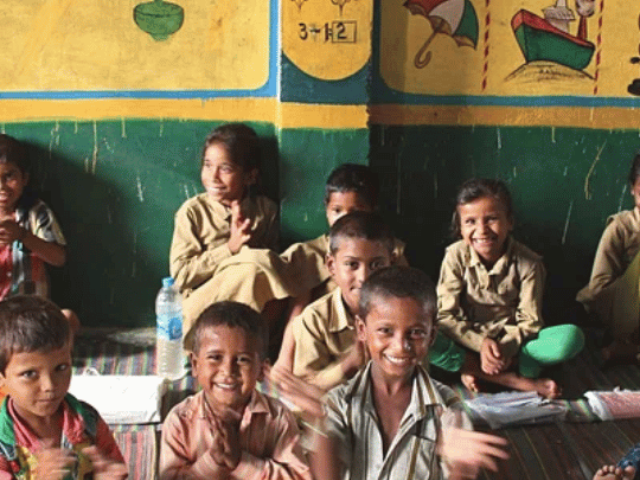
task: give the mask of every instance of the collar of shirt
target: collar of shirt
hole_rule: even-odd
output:
[[[341,290],[338,286],[331,294],[331,310],[336,314],[330,315],[328,329],[330,332],[334,333],[342,331],[346,329],[354,329],[355,324],[355,320],[348,310],[342,298]]]
[[[12,399],[7,397],[0,412],[0,441],[4,443],[17,444],[21,445],[32,451],[39,449],[41,444],[40,440],[37,436],[27,424],[19,420],[19,416],[16,411]],[[61,402],[62,414],[62,433],[69,441],[73,445],[79,444],[85,440],[85,425],[82,416],[72,410],[66,399]]]
[[[444,408],[446,406],[444,400],[435,388],[428,374],[421,365],[418,365],[413,377],[411,399],[400,423],[400,429],[408,422],[414,423],[426,417],[428,413],[427,406],[440,406]],[[366,412],[375,418],[377,418],[376,408],[374,404],[372,392],[373,385],[370,372],[372,361],[369,361],[365,368],[361,371],[354,383],[352,392],[347,392],[347,396],[351,395],[352,401],[359,401],[362,405],[362,411]]]
[[[507,269],[511,262],[511,258],[514,246],[513,238],[510,235],[507,239],[507,247],[505,252],[495,263],[492,268],[488,271],[475,250],[470,246],[466,245],[467,256],[465,255],[466,266],[480,269],[488,275],[497,275],[501,273],[506,269]]]
[[[258,392],[254,390],[248,403],[243,412],[240,424],[240,428],[250,424],[252,415],[267,413],[269,410],[269,406],[265,398]],[[198,402],[196,406],[198,418],[204,419],[209,423],[215,415],[208,404],[204,395],[204,390],[195,395],[199,395]]]

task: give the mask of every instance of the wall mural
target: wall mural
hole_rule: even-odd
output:
[[[0,58],[0,83],[3,92],[142,90],[252,90],[262,87],[269,77],[270,19],[272,2],[265,0],[245,0],[241,2],[189,0],[125,0],[121,1],[101,0],[3,0],[3,23],[0,34],[3,52]]]
[[[350,76],[362,69],[371,57],[371,29],[373,14],[373,0],[282,0],[282,33],[283,51],[292,62],[301,70],[312,77],[324,80],[339,80]]]
[[[380,42],[381,56],[381,77],[390,88],[403,92],[436,95],[467,95],[522,96],[526,95],[615,96],[629,97],[640,94],[640,79],[637,71],[640,60],[638,56],[638,9],[630,8],[628,2],[606,2],[598,0],[389,0],[380,2],[381,14]]]

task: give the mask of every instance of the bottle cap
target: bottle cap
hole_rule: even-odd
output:
[[[171,277],[164,277],[162,280],[162,285],[164,288],[168,288],[174,285],[174,279]]]

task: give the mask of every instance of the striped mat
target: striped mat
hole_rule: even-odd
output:
[[[148,328],[123,331],[101,329],[83,331],[75,340],[73,373],[80,373],[91,368],[103,375],[146,375],[155,373],[155,329]],[[140,424],[138,425],[110,425],[128,466],[130,480],[151,480],[156,478],[157,456],[160,433],[158,424]],[[168,390],[163,399],[162,412],[164,417],[170,408],[193,392],[194,383],[192,377],[186,377],[168,385]]]
[[[615,387],[640,390],[640,368],[633,366],[619,366],[603,370],[594,343],[590,341],[587,348],[575,359],[551,374],[562,383],[570,413],[566,422],[501,429],[495,433],[505,436],[509,441],[510,460],[501,463],[499,473],[483,471],[479,478],[502,480],[552,480],[591,479],[595,470],[605,463],[614,463],[634,444],[640,441],[640,419],[609,422],[599,422],[582,396],[586,390],[611,390]],[[155,372],[154,330],[150,328],[126,331],[94,330],[83,332],[77,339],[74,351],[74,372],[80,372],[90,366],[102,374],[144,375]],[[115,437],[128,463],[131,479],[140,480],[155,479],[159,425],[113,426]],[[196,390],[193,378],[187,377],[171,384],[163,402],[163,412]],[[473,394],[460,385],[457,377],[448,377],[449,383],[454,382],[453,387],[464,398],[474,398]]]

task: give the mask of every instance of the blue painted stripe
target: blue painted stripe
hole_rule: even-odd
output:
[[[455,96],[446,96],[411,94],[390,90],[374,99],[374,104],[381,104],[396,103],[410,105],[434,105],[457,106],[519,106],[542,107],[618,107],[631,108],[640,107],[640,97],[625,98],[621,97],[592,97],[570,96],[516,96],[510,97],[461,95]]]
[[[205,99],[239,97],[275,97],[277,92],[277,67],[279,48],[278,32],[280,31],[279,0],[270,0],[269,52],[268,78],[265,84],[256,89],[202,90],[103,90],[81,91],[77,90],[63,91],[0,91],[0,100],[8,99],[63,100],[120,98],[135,99]]]

